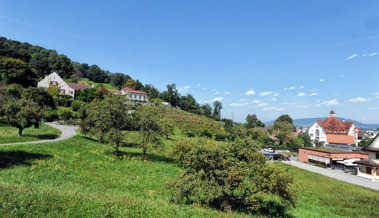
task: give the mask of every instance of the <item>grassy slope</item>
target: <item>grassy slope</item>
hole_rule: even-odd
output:
[[[28,216],[73,216],[77,217],[86,216],[155,216],[222,216],[227,214],[212,210],[208,210],[193,206],[182,206],[169,203],[164,193],[164,183],[180,173],[180,168],[164,156],[149,154],[146,162],[140,161],[140,149],[132,148],[120,148],[124,155],[120,158],[109,154],[111,151],[109,146],[98,143],[80,136],[75,136],[74,138],[60,142],[52,143],[6,146],[0,147],[0,217],[21,215]]]
[[[33,127],[25,129],[24,129],[23,133],[21,137],[18,137],[18,129],[7,124],[0,122],[0,144],[11,143],[22,142],[43,140],[56,138],[61,135],[61,131],[47,125],[41,124],[40,128],[36,129]]]
[[[156,217],[191,216],[212,217],[227,216],[245,216],[245,214],[220,212],[195,206],[187,206],[172,204],[164,193],[164,184],[171,178],[180,174],[181,169],[177,163],[166,157],[150,151],[146,163],[140,160],[140,149],[132,148],[120,148],[124,156],[118,157],[111,155],[111,147],[80,136],[76,136],[71,139],[60,142],[39,144],[4,146],[0,147],[0,216],[72,216],[76,217],[87,216],[152,216]],[[379,200],[379,192],[349,184],[279,163],[277,167],[283,167],[293,174],[299,189],[298,204],[297,208],[288,210],[289,214],[298,217],[321,217],[356,216],[379,217],[379,211],[376,207]]]
[[[104,83],[96,83],[86,78],[84,78],[82,79],[78,82],[82,84],[86,84],[90,85],[94,84],[94,86],[95,88],[101,85],[106,88],[113,90],[119,90],[118,88],[111,85],[112,84]]]

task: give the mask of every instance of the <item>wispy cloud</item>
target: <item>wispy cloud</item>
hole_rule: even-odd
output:
[[[318,81],[323,82],[324,82],[324,79],[321,79]]]
[[[188,91],[190,87],[188,84],[187,86],[186,86],[182,88],[178,88],[178,92],[188,92]]]
[[[199,83],[198,82],[197,87],[200,87],[202,85]]]
[[[242,99],[239,101],[244,102],[248,101],[248,99]]]
[[[346,58],[348,60],[352,59],[358,56],[357,54],[354,54]]]
[[[370,53],[369,56],[373,56],[377,55],[377,52],[372,52],[374,53]]]
[[[262,102],[259,100],[254,100],[250,103],[252,103],[256,104]]]
[[[370,108],[368,109],[370,110],[379,110],[379,107],[372,107]]]
[[[262,103],[260,104],[255,105],[257,106],[253,106],[256,108],[260,107],[264,107],[268,105],[268,103]]]
[[[360,97],[355,98],[351,99],[350,99],[345,102],[354,103],[361,103],[369,101],[369,99]]]
[[[301,86],[297,89],[304,89],[304,86]]]
[[[227,91],[225,92],[224,93],[224,94],[229,95],[232,93],[228,91]]]
[[[301,108],[304,109],[309,107],[306,105],[297,105],[296,108]]]
[[[247,105],[244,103],[231,103],[230,106],[235,107],[241,107]]]
[[[273,110],[278,111],[282,111],[287,109],[285,108],[277,107],[275,106],[271,106],[273,107],[268,107],[263,109],[263,111],[271,111]]]
[[[266,92],[262,92],[258,95],[262,96],[266,96],[271,94],[274,92],[268,91],[264,91]]]
[[[339,105],[337,104],[339,104],[337,100],[335,99],[328,101],[324,101],[322,104],[329,106]]]
[[[214,101],[220,101],[224,99],[221,97],[217,97],[212,100]]]
[[[255,91],[254,90],[250,90],[246,92],[245,95],[254,95],[255,93]]]
[[[318,94],[314,92],[309,95],[311,96],[317,96]]]
[[[218,95],[220,93],[217,91],[213,94]]]
[[[341,78],[344,77],[344,74],[341,74],[337,77]]]
[[[289,90],[293,90],[296,89],[296,88],[292,86],[292,87],[289,88]]]
[[[297,94],[297,96],[304,97],[306,94],[303,92],[301,92]]]

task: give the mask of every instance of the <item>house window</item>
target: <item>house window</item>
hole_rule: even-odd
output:
[[[379,161],[379,153],[376,153],[376,159],[378,159]]]

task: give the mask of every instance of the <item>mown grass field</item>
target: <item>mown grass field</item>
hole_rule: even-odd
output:
[[[2,122],[0,122],[0,144],[13,143],[19,142],[36,141],[49,139],[53,139],[59,137],[61,134],[60,130],[54,128],[47,125],[42,124],[39,128],[40,129],[36,129],[33,127],[25,129],[24,130],[21,137],[18,137],[18,129]]]
[[[59,142],[39,144],[9,145],[0,147],[0,217],[29,216],[45,217],[49,216],[82,217],[126,216],[143,217],[244,217],[249,215],[236,212],[223,212],[194,205],[179,205],[171,203],[165,192],[164,186],[167,181],[181,173],[181,166],[175,161],[165,156],[163,152],[149,150],[146,162],[140,160],[141,150],[133,147],[121,147],[122,156],[117,157],[113,155],[111,146],[99,143],[91,139],[78,135],[70,139]],[[287,211],[289,217],[379,217],[379,211],[377,207],[379,200],[379,192],[346,183],[280,163],[275,163],[277,167],[285,168],[294,175],[296,184],[299,190],[297,207]]]

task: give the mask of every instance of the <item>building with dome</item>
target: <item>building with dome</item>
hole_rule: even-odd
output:
[[[325,145],[348,145],[357,146],[358,140],[358,135],[355,131],[356,127],[353,122],[348,122],[342,121],[335,116],[335,113],[332,109],[330,112],[330,116],[326,119],[322,121],[318,120],[310,127],[309,132],[310,137],[314,144],[314,146],[317,142],[321,142]]]

